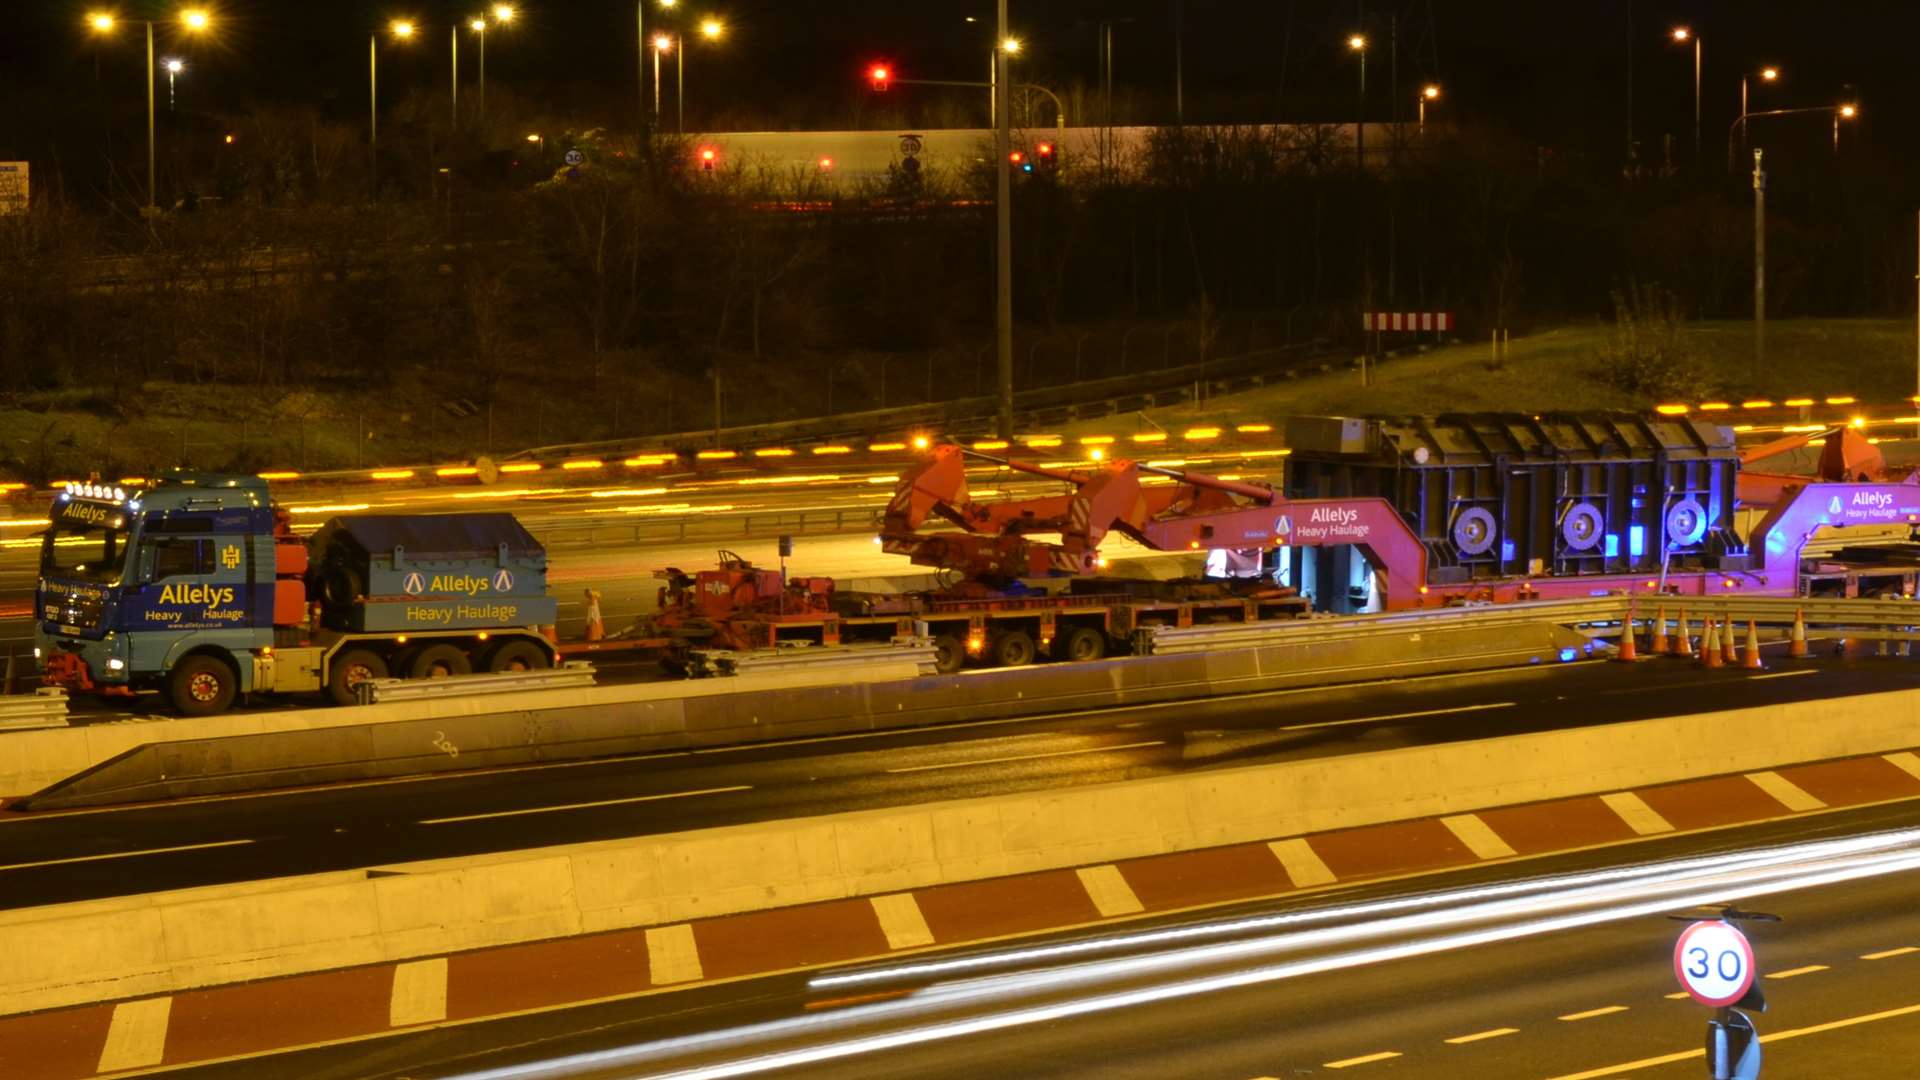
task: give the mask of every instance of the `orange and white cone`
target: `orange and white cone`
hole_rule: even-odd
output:
[[[597,642],[605,639],[605,628],[600,606],[601,594],[599,590],[589,588],[585,590],[586,612],[585,641]]]
[[[1657,607],[1649,648],[1649,653],[1656,656],[1668,653],[1671,648],[1666,630],[1666,618],[1663,604]]]
[[[1671,655],[1682,658],[1693,658],[1695,654],[1691,642],[1687,616],[1683,606],[1679,611],[1677,634],[1673,640]]]
[[[1735,633],[1735,625],[1730,615],[1722,622],[1721,644],[1724,663],[1730,667],[1738,666],[1741,662],[1736,644]]]
[[[1741,665],[1745,670],[1761,670],[1763,666],[1760,653],[1760,644],[1755,620],[1749,620],[1746,637],[1744,654]]]
[[[1717,624],[1709,617],[1704,620],[1699,662],[1703,667],[1711,669],[1724,667],[1724,660],[1719,644]]]
[[[1796,608],[1794,619],[1790,633],[1788,655],[1791,658],[1799,659],[1808,657],[1808,649],[1803,609]]]
[[[1633,662],[1640,659],[1637,650],[1634,607],[1630,602],[1622,627],[1619,644],[1615,659],[1621,662]]]

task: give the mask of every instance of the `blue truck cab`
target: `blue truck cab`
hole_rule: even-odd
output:
[[[183,714],[202,715],[226,710],[240,694],[326,692],[339,703],[353,702],[358,682],[391,676],[427,677],[548,667],[555,656],[548,636],[556,605],[545,593],[545,553],[510,514],[382,517],[331,520],[309,541],[292,531],[289,515],[272,505],[266,481],[250,476],[176,472],[147,487],[72,483],[53,500],[35,597],[35,654],[46,682],[76,691],[128,696],[158,690]]]

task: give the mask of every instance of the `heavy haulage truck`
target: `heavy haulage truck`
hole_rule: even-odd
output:
[[[73,483],[55,498],[44,539],[35,602],[35,656],[46,682],[75,691],[127,696],[157,690],[183,715],[208,715],[228,709],[240,695],[324,693],[341,705],[355,702],[357,683],[385,677],[421,678],[545,668],[553,664],[554,648],[541,629],[555,623],[556,601],[546,593],[546,554],[511,514],[375,515],[331,519],[308,539],[293,533],[288,515],[270,502],[267,483],[254,477],[175,472],[146,489]]]

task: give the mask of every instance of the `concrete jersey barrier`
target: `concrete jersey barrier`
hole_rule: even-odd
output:
[[[1884,693],[1189,774],[1069,789],[945,802],[453,860],[0,913],[0,1014],[617,929],[1376,824],[1906,748],[1914,745],[1920,690]]]

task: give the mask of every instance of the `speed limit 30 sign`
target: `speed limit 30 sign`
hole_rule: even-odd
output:
[[[1755,979],[1754,953],[1748,939],[1731,923],[1715,920],[1693,922],[1683,930],[1675,946],[1674,965],[1677,978],[1693,998],[1701,1004],[1717,1008],[1731,1006],[1747,994]]]

